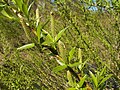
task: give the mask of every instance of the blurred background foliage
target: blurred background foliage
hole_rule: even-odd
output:
[[[106,65],[108,74],[114,74],[111,78],[105,82],[106,88],[110,89],[119,90],[120,86],[120,49],[120,0],[99,0],[95,2],[94,0],[58,0],[51,2],[48,0],[36,0],[32,7],[31,16],[31,25],[34,25],[34,20],[35,16],[34,13],[37,4],[39,7],[40,23],[43,24],[50,19],[50,12],[53,11],[55,20],[55,33],[58,33],[62,29],[69,26],[68,30],[66,31],[61,39],[61,41],[65,44],[66,52],[69,52],[73,46],[74,47],[81,48],[82,52],[82,57],[83,61],[88,61],[84,67],[83,71],[88,74],[90,69],[94,74]],[[56,74],[51,70],[58,65],[54,57],[50,56],[50,51],[40,52],[39,48],[35,47],[31,49],[18,52],[16,48],[31,42],[26,38],[24,31],[22,30],[20,22],[8,19],[0,13],[0,86],[1,90],[38,90],[63,90],[69,87],[67,83],[66,74],[63,70],[61,73]],[[50,32],[50,21],[44,28],[46,31]],[[13,4],[11,0],[5,0],[9,5]],[[71,62],[77,62],[76,57]],[[91,82],[90,77],[88,79],[90,84]],[[74,57],[78,56],[76,52]],[[95,6],[97,9],[96,11]],[[29,1],[32,2],[32,0]],[[90,8],[93,7],[93,9]],[[30,35],[33,36],[35,35]]]

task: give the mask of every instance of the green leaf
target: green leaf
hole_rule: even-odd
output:
[[[67,69],[67,65],[62,65],[64,66],[58,66],[53,69],[53,72],[57,72],[56,73],[65,69],[66,67]]]
[[[65,3],[65,0],[60,0],[60,3]]]
[[[98,84],[97,77],[95,77],[93,73],[90,71],[89,72],[90,74],[96,87],[98,87]]]
[[[65,62],[62,60],[56,60],[58,64],[62,65],[61,66],[65,65]]]
[[[68,27],[65,28],[58,33],[55,38],[55,43],[59,40],[65,31]]]
[[[19,50],[28,49],[34,47],[36,45],[33,43],[29,44],[27,44],[22,46],[16,49]]]
[[[81,64],[78,62],[71,64],[68,65],[71,67],[79,66]]]
[[[69,71],[67,71],[67,76],[68,82],[70,86],[74,86],[74,83],[71,72]]]
[[[74,49],[73,47],[69,53],[69,63],[70,61],[73,57],[73,55],[75,51],[75,46]]]
[[[84,83],[87,76],[86,74],[80,81],[79,83],[79,87],[82,87]]]
[[[6,5],[2,3],[0,3],[0,7],[4,8]]]
[[[42,25],[42,29],[43,28],[48,24],[50,20],[49,19]]]
[[[105,66],[100,73],[100,75],[101,77],[104,73],[106,69],[106,66]]]
[[[1,3],[0,4],[0,12],[3,10],[6,5]]]
[[[78,66],[79,70],[81,71],[84,67],[87,62],[87,59],[86,61]]]
[[[44,33],[48,35],[44,38],[47,38],[44,40],[46,41],[41,44],[43,45],[49,45],[53,43],[54,41],[54,39],[52,37],[47,31],[43,30]]]
[[[76,90],[76,88],[69,88],[66,90]]]
[[[111,73],[110,75],[109,75],[104,78],[103,79],[98,86],[99,86],[109,79],[112,75]]]
[[[47,32],[47,31],[43,29],[44,30],[42,30],[44,34],[49,34],[49,32]]]
[[[49,33],[46,37],[45,43],[44,41],[42,44],[43,45],[51,45],[53,43],[53,39],[51,35]]]
[[[5,11],[7,10],[2,10],[1,13],[5,16],[10,19],[14,19],[14,17],[10,15],[12,14],[8,12]]]
[[[22,8],[22,10],[25,16],[28,18],[28,5],[25,3],[23,3]]]
[[[22,11],[23,0],[14,0],[19,9]]]
[[[37,27],[37,31],[38,43],[40,43],[40,38],[41,38],[43,34],[41,32],[42,30],[46,25],[49,21],[47,21],[42,25],[39,23]],[[44,30],[43,31],[44,33],[49,34],[49,33]],[[46,42],[46,45],[49,41],[45,42],[44,41],[44,45]],[[50,35],[49,37],[51,38]],[[52,41],[53,41],[53,40],[52,39]]]
[[[41,32],[42,27],[40,23],[37,28],[37,32],[38,42],[40,44]]]
[[[31,8],[35,1],[33,1],[28,7],[28,12],[30,12]]]

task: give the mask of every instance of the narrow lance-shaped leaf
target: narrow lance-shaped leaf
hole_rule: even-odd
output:
[[[104,78],[103,79],[99,84],[98,86],[100,86],[102,84],[112,76],[112,74],[109,75]]]
[[[73,47],[69,53],[69,63],[70,61],[73,57],[73,55],[75,51],[75,46],[74,49]]]
[[[84,67],[87,62],[87,59],[86,61],[78,66],[79,70],[81,71]]]
[[[49,44],[53,43],[54,39],[52,37],[47,31],[43,30],[42,30],[44,34],[47,34],[45,42],[42,43],[42,45],[51,45]]]
[[[28,5],[25,3],[23,3],[22,8],[22,10],[25,16],[28,18]]]
[[[63,69],[67,68],[67,65],[62,65],[64,66],[58,66],[53,69],[53,72],[57,72],[56,73],[63,70]]]
[[[46,26],[49,21],[50,20],[46,21],[42,26],[39,21],[39,24],[37,26],[37,31],[38,43],[40,43],[40,39],[42,36],[41,30]],[[46,34],[50,34],[44,30],[42,31],[45,32]],[[52,37],[50,37],[52,41],[53,41]]]
[[[22,11],[23,0],[14,0],[19,9]]]
[[[95,77],[93,73],[90,71],[89,72],[90,74],[96,87],[98,87],[98,84],[97,77]]]
[[[84,83],[87,76],[86,75],[80,80],[79,85],[79,87],[82,87]]]
[[[16,49],[19,50],[28,49],[34,47],[36,45],[33,43],[29,44],[27,44],[22,46]]]
[[[49,19],[42,25],[42,29],[43,28],[49,23],[50,19]]]
[[[5,16],[10,19],[14,18],[12,17],[4,10],[2,10],[1,13]]]
[[[10,19],[14,19],[13,14],[13,12],[7,7],[5,8],[0,12],[3,14],[3,15]]]
[[[34,0],[28,7],[28,12],[30,12],[31,8],[34,3]]]
[[[62,30],[56,35],[54,43],[55,42],[56,43],[61,37],[65,31],[68,27],[67,27]]]
[[[105,66],[100,73],[100,75],[101,77],[104,73],[106,69],[106,66]]]
[[[62,59],[64,58],[59,57],[61,56],[56,55],[56,59],[57,63],[61,65],[61,66],[66,65],[64,60]]]
[[[71,67],[79,66],[81,64],[78,62],[71,64],[68,65]]]
[[[41,32],[42,27],[40,23],[37,28],[37,32],[38,42],[40,44]]]
[[[46,37],[46,38],[45,42],[41,43],[44,45],[51,45],[53,43],[53,39],[51,35],[49,33]]]

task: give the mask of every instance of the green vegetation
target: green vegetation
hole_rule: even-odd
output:
[[[3,90],[106,90],[110,89],[119,90],[120,86],[120,24],[120,2],[116,0],[112,0],[112,8],[108,0],[102,1],[97,1],[96,4],[99,10],[95,11],[88,10],[88,6],[94,5],[91,0],[85,0],[83,3],[82,0],[57,0],[53,4],[46,0],[1,0],[0,3],[0,89]]]

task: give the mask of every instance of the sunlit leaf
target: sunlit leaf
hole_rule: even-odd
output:
[[[104,78],[103,79],[99,84],[99,86],[109,79],[112,75],[111,73],[110,75],[109,75]]]
[[[87,76],[86,74],[83,78],[82,77],[79,83],[79,87],[82,87],[84,83]]]
[[[76,88],[69,88],[66,90],[76,90]]]
[[[53,39],[51,35],[49,33],[46,37],[46,38],[45,42],[41,43],[44,45],[49,45],[53,43]]]
[[[22,10],[25,16],[28,18],[28,7],[26,3],[23,3],[22,8]]]
[[[65,0],[60,0],[61,3],[65,3]]]
[[[73,55],[75,51],[75,46],[74,49],[73,47],[69,53],[69,63],[70,61],[73,57]]]
[[[97,76],[96,78],[93,73],[90,71],[89,72],[90,74],[94,83],[97,88],[98,86]]]
[[[53,72],[57,72],[56,73],[65,69],[66,67],[67,69],[67,65],[62,65],[64,66],[58,66],[53,69]]]
[[[30,11],[33,4],[34,4],[34,0],[28,7],[28,13]]]
[[[42,45],[49,45],[53,43],[54,41],[54,39],[52,37],[47,31],[43,30],[42,31],[46,34],[48,35],[45,37],[45,42],[42,43]]]
[[[79,70],[81,71],[84,67],[87,62],[87,59],[86,61],[78,66]]]
[[[69,64],[70,68],[71,67],[79,66],[81,64],[78,62],[76,62],[72,64]]]
[[[65,31],[68,27],[65,28],[58,33],[55,38],[55,43],[59,40]]]
[[[1,13],[5,16],[10,19],[14,19],[14,17],[12,17],[10,13],[8,13],[4,10],[2,10]]]
[[[27,44],[22,46],[18,48],[16,49],[19,50],[20,50],[32,48],[36,45],[33,43],[30,44]]]
[[[19,9],[22,11],[23,0],[14,0]]]
[[[106,69],[106,66],[105,66],[100,73],[100,75],[101,77],[104,73]]]
[[[65,65],[65,62],[63,60],[59,59],[56,60],[58,64],[63,65],[61,66]]]

